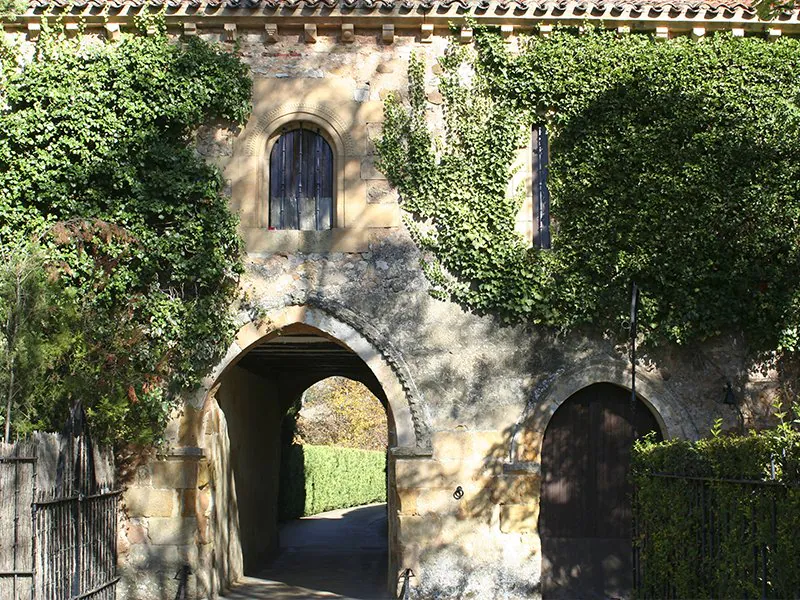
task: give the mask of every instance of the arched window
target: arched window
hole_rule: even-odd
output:
[[[280,136],[271,150],[269,172],[269,228],[274,229],[305,230],[324,230],[333,228],[333,153],[331,147],[318,131],[306,128],[302,124],[297,128],[286,130]]]

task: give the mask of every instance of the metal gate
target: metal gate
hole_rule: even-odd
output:
[[[91,441],[82,407],[77,404],[61,434],[38,434],[28,440],[0,450],[0,529],[0,597],[24,600],[111,600],[115,599],[117,547],[117,508],[120,491],[114,489],[114,466],[110,452],[97,450]],[[5,503],[7,495],[14,498],[13,502]]]
[[[28,600],[32,597],[33,577],[32,531],[31,506],[35,495],[36,461],[32,448],[25,444],[6,445],[0,442],[0,599]]]

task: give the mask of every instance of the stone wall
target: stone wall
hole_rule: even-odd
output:
[[[197,570],[203,563],[209,547],[209,520],[212,497],[210,487],[210,465],[200,452],[195,453],[186,448],[174,449],[170,456],[151,460],[138,468],[135,478],[124,494],[118,546],[121,581],[118,592],[120,597],[132,600],[145,600],[168,597],[170,590],[174,598],[177,570],[184,565],[190,565]]]
[[[559,405],[580,388],[601,381],[630,386],[627,351],[607,339],[579,334],[557,335],[526,326],[509,326],[429,297],[427,281],[420,269],[420,253],[399,221],[399,207],[381,174],[374,170],[374,151],[370,139],[380,132],[380,101],[390,91],[404,91],[407,61],[413,50],[427,57],[432,116],[437,113],[434,64],[446,41],[438,37],[422,45],[414,37],[396,37],[391,45],[376,43],[377,32],[368,32],[346,45],[320,36],[313,45],[291,35],[266,48],[258,36],[239,35],[240,51],[256,78],[253,118],[239,135],[217,128],[199,132],[200,151],[223,168],[230,181],[234,207],[241,215],[248,253],[242,287],[257,310],[241,316],[242,332],[223,363],[207,380],[210,390],[249,347],[284,325],[303,321],[351,345],[354,330],[377,358],[371,368],[391,372],[379,380],[398,389],[387,394],[399,440],[390,460],[390,583],[409,567],[422,597],[453,589],[520,597],[536,595],[542,556],[537,529],[540,476],[539,451],[548,419]],[[258,183],[263,171],[271,123],[285,115],[306,119],[313,112],[340,137],[340,174],[344,187],[339,227],[330,232],[267,231],[260,220],[265,198]],[[641,358],[637,388],[668,436],[698,437],[708,430],[718,415],[729,428],[736,425],[736,413],[719,403],[726,380],[735,381],[754,408],[770,395],[771,380],[748,372],[743,350],[732,339],[687,351],[671,348]],[[220,504],[225,496],[218,491],[214,560],[238,561],[241,555]],[[226,456],[227,434],[218,428],[212,435],[199,435],[206,455]],[[203,581],[198,572],[198,594],[213,593],[227,578]],[[203,412],[211,409],[202,393],[187,405]],[[239,445],[229,416],[230,446]],[[409,412],[411,426],[403,427],[401,411]],[[388,192],[376,203],[378,187]],[[460,486],[463,498],[452,495]]]
[[[249,258],[245,287],[267,315],[280,315],[288,306],[317,307],[335,320],[370,324],[403,360],[423,402],[411,410],[430,433],[429,440],[418,439],[418,452],[394,454],[394,481],[389,489],[397,508],[392,550],[395,574],[411,567],[425,591],[454,588],[488,590],[526,597],[536,588],[541,557],[537,526],[540,477],[539,452],[548,419],[562,402],[583,387],[602,380],[629,387],[631,378],[625,350],[604,339],[577,335],[555,336],[523,326],[511,327],[463,311],[460,307],[431,298],[419,266],[419,253],[403,230],[372,232],[365,252],[291,253]],[[719,404],[726,379],[740,375],[745,365],[741,349],[719,345],[684,353],[673,349],[643,358],[636,387],[654,412],[666,436],[696,437],[709,429],[715,416],[723,416],[727,427],[735,427],[735,412]],[[465,494],[458,500],[452,495],[459,485]],[[758,402],[758,393],[747,401]],[[755,387],[768,383],[751,381]],[[272,325],[282,326],[280,317]]]
[[[294,20],[271,33],[270,24],[254,21],[231,29],[218,23],[199,33],[227,45],[247,62],[255,80],[253,117],[242,131],[208,127],[197,132],[198,151],[224,170],[248,252],[242,287],[255,309],[240,315],[241,333],[199,394],[172,420],[168,455],[143,463],[125,494],[120,536],[121,597],[128,599],[174,598],[178,566],[191,565],[190,598],[209,598],[238,578],[249,561],[265,557],[274,547],[273,519],[260,503],[275,484],[278,434],[276,404],[263,401],[272,393],[269,382],[234,366],[247,349],[286,325],[302,322],[342,341],[361,356],[380,381],[388,398],[393,442],[390,464],[390,583],[410,567],[423,597],[448,589],[474,590],[480,597],[530,597],[536,593],[542,556],[537,530],[541,443],[550,416],[573,392],[598,381],[630,387],[630,370],[626,350],[607,338],[580,334],[556,334],[525,326],[510,326],[431,297],[420,264],[420,254],[402,225],[397,198],[375,166],[373,138],[380,132],[381,102],[390,91],[404,93],[407,63],[412,51],[426,58],[431,114],[435,121],[441,99],[435,88],[435,60],[447,43],[445,28],[393,30],[390,40],[381,26],[358,27],[344,42],[342,26],[310,30]],[[728,429],[736,426],[736,412],[720,403],[726,381],[733,381],[748,416],[762,418],[774,389],[774,376],[749,369],[742,346],[732,339],[687,349],[666,348],[641,357],[637,388],[668,436],[702,436],[719,415]],[[335,144],[338,227],[328,232],[267,231],[264,220],[264,171],[268,145],[281,126],[298,119],[319,124]],[[238,516],[265,510],[263,530],[241,531]],[[243,422],[263,421],[263,435],[254,440]]]
[[[228,436],[230,441],[230,470],[224,475],[231,478],[231,492],[227,500],[217,499],[232,518],[238,517],[240,523],[247,523],[249,527],[239,527],[244,571],[252,571],[274,556],[278,549],[277,512],[277,493],[280,471],[281,441],[281,422],[284,411],[278,400],[278,393],[271,381],[236,366],[225,377],[217,395],[217,402],[226,419]]]

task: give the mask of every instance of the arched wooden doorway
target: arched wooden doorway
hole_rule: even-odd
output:
[[[542,488],[539,527],[542,543],[542,590],[544,598],[597,599],[629,597],[631,589],[631,488],[628,479],[631,446],[636,438],[654,430],[661,437],[656,418],[641,400],[632,403],[629,391],[609,383],[598,383],[580,390],[564,402],[553,415],[545,432],[542,451]]]

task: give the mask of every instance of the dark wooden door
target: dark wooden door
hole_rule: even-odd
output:
[[[542,489],[539,526],[542,543],[542,590],[544,598],[628,598],[631,591],[631,489],[628,480],[631,447],[635,439],[651,431],[660,432],[656,420],[647,407],[639,400],[633,406],[629,391],[610,384],[603,383],[589,386],[570,397],[554,414],[545,433],[542,454]]]

